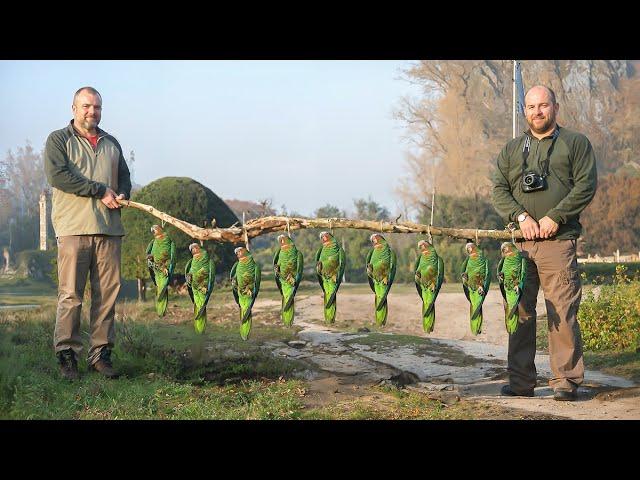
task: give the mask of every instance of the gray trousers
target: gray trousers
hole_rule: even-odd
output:
[[[536,349],[536,306],[539,287],[543,288],[547,313],[550,365],[553,374],[548,384],[555,390],[564,390],[575,391],[584,380],[584,368],[581,333],[577,319],[577,314],[581,298],[581,284],[579,276],[576,252],[577,240],[545,240],[543,241],[520,241],[515,244],[527,260],[528,271],[524,290],[519,309],[520,322],[516,331],[509,336],[508,355],[508,366],[509,380],[512,390],[521,393],[535,387],[537,375],[534,361]]]
[[[91,288],[90,331],[90,346],[86,360],[91,365],[99,359],[100,351],[104,348],[113,348],[115,337],[115,302],[120,289],[121,237],[100,235],[58,236],[58,274],[59,284],[54,341],[55,353],[71,348],[79,357],[83,349],[80,327],[82,303],[87,278],[89,274]]]

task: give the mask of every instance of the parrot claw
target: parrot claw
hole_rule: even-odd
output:
[[[465,273],[462,273],[461,276],[463,283],[465,283],[465,285],[468,281],[468,275],[465,271]]]
[[[322,268],[323,270],[322,263],[323,262],[318,261],[316,265],[316,270],[318,274],[322,274]]]
[[[503,272],[499,272],[501,273],[498,273],[498,279],[502,282],[504,282],[504,279],[505,277]]]
[[[484,287],[480,287],[478,288],[478,292],[481,296],[485,296],[485,292],[483,288]]]

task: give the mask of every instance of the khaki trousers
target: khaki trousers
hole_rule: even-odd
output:
[[[515,392],[522,393],[535,387],[537,377],[534,361],[536,349],[536,306],[539,287],[542,286],[547,312],[550,365],[553,374],[548,384],[555,390],[575,390],[584,380],[584,368],[581,333],[577,319],[577,314],[581,298],[581,284],[579,276],[576,252],[577,240],[544,240],[542,241],[520,241],[516,243],[523,256],[527,259],[528,272],[522,298],[519,308],[520,322],[516,331],[509,336],[508,355],[508,369],[510,386]]]
[[[71,348],[79,357],[83,349],[80,330],[82,302],[88,274],[90,276],[91,294],[90,325],[90,347],[88,352],[87,361],[91,365],[99,359],[100,351],[104,348],[113,348],[115,337],[115,304],[120,288],[121,237],[97,235],[58,236],[58,275],[59,283],[54,344],[56,353]]]

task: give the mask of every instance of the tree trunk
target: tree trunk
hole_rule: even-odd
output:
[[[138,297],[138,301],[141,302],[145,302],[146,300],[146,284],[145,280],[141,278],[137,278]]]

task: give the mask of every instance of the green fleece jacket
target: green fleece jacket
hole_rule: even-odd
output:
[[[523,157],[523,149],[526,138],[530,138],[530,153],[527,159],[527,170],[542,174],[543,166],[553,139],[552,134],[539,140],[528,132],[508,142],[498,156],[495,170],[492,176],[493,187],[492,198],[494,207],[506,222],[517,222],[517,216],[526,211],[537,221],[547,216],[559,224],[559,229],[554,239],[577,239],[581,233],[582,227],[579,221],[579,215],[594,197],[597,186],[596,158],[592,146],[585,135],[557,126],[558,134],[549,162],[549,174],[546,178],[548,187],[544,190],[524,193],[522,189]]]
[[[108,187],[129,199],[131,189],[130,174],[120,146],[116,139],[101,129],[97,129],[98,135],[97,147],[95,151],[88,140],[78,133],[71,122],[67,127],[51,133],[47,139],[44,154],[44,168],[48,181],[53,188],[52,203],[52,221],[56,236],[101,234],[122,237],[125,233],[121,222],[119,209],[110,209],[100,201]]]

